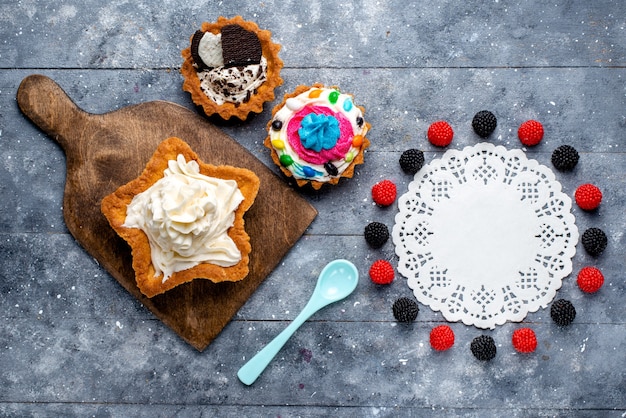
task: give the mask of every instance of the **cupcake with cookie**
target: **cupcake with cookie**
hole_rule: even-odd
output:
[[[336,87],[326,87],[320,83],[312,86],[298,86],[293,93],[287,94],[282,102],[273,109],[273,116],[267,126],[268,134],[264,143],[271,153],[272,158],[284,174],[295,179],[299,186],[310,184],[315,190],[319,189],[325,184],[337,184],[341,177],[352,178],[356,165],[363,163],[364,151],[369,145],[369,141],[366,137],[371,125],[364,120],[364,108],[355,104],[352,95],[343,93]]]
[[[263,109],[263,103],[274,100],[274,89],[283,83],[280,74],[284,62],[277,56],[281,46],[271,41],[271,32],[259,28],[254,22],[246,21],[240,16],[229,19],[221,17],[214,23],[204,22],[199,30],[190,37],[190,46],[181,52],[184,59],[181,71],[184,78],[183,89],[191,94],[192,101],[208,116],[217,115],[225,120],[234,117],[244,121],[250,113],[260,113]]]

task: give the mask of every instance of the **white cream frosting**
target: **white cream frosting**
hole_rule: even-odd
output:
[[[214,34],[206,31],[200,40],[198,47],[198,54],[207,67],[219,67],[224,65],[222,53],[222,49],[221,34]]]
[[[229,102],[234,103],[243,103],[247,102],[260,86],[266,81],[267,75],[267,60],[262,56],[260,64],[253,64],[241,67],[226,67],[222,66],[198,72],[201,88],[206,95],[213,101],[219,105]]]
[[[224,267],[233,266],[241,260],[241,253],[227,233],[234,223],[235,211],[244,198],[235,181],[210,177],[200,174],[198,162],[192,161],[186,162],[185,157],[180,153],[175,160],[170,160],[162,178],[145,191],[135,196],[127,208],[127,214],[124,226],[130,228],[138,228],[145,232],[150,242],[152,260],[156,277],[163,273],[163,283],[174,273],[191,268],[201,263],[209,263]]]

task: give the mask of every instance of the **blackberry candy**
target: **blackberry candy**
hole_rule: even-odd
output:
[[[497,126],[497,120],[495,115],[491,112],[487,110],[484,110],[477,112],[472,121],[472,127],[476,133],[482,138],[485,138],[492,134]]]
[[[601,254],[606,248],[608,243],[608,239],[606,235],[602,230],[598,228],[593,227],[588,229],[582,234],[581,241],[587,253],[593,256],[597,256]]]
[[[389,238],[389,232],[387,227],[385,224],[378,222],[372,222],[365,227],[364,234],[366,242],[373,248],[380,248],[386,243]]]
[[[401,168],[405,173],[410,174],[414,174],[422,168],[424,163],[424,155],[422,151],[417,149],[408,149],[402,153],[399,161]]]
[[[413,322],[416,319],[419,312],[419,308],[416,302],[412,299],[405,297],[401,297],[395,301],[392,308],[393,314],[397,321],[407,323]]]
[[[576,149],[569,145],[561,145],[554,150],[551,159],[552,164],[560,171],[571,171],[577,164],[579,160],[579,155]]]
[[[494,341],[492,337],[487,335],[482,335],[477,337],[472,340],[470,348],[473,355],[479,360],[484,361],[488,361],[492,359],[496,356],[497,349]]]
[[[551,307],[550,312],[551,317],[555,323],[559,326],[567,326],[571,324],[575,318],[576,314],[576,311],[573,305],[570,301],[563,299],[559,299],[554,302]]]

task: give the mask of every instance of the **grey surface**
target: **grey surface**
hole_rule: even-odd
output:
[[[416,2],[367,0],[351,2],[292,1],[236,2],[132,2],[3,0],[0,4],[0,375],[0,415],[13,416],[471,416],[600,416],[623,417],[626,412],[625,236],[626,170],[626,3],[620,1],[466,1]],[[278,98],[298,85],[316,82],[338,85],[365,106],[373,143],[354,179],[316,193],[302,192],[320,213],[303,237],[212,344],[201,354],[186,344],[116,283],[67,233],[61,213],[66,161],[60,148],[21,115],[14,100],[18,84],[29,73],[50,75],[86,112],[101,113],[149,100],[169,100],[193,109],[189,96],[181,90],[180,51],[201,22],[239,14],[272,31],[274,40],[282,44],[285,84],[277,90]],[[546,309],[529,314],[524,323],[536,331],[540,344],[533,355],[517,355],[510,343],[511,333],[521,325],[508,323],[489,332],[455,323],[456,345],[446,353],[432,352],[427,339],[431,328],[445,322],[440,314],[423,305],[416,324],[397,325],[390,310],[394,299],[411,294],[402,277],[386,288],[373,285],[366,276],[370,263],[379,258],[396,259],[390,242],[378,251],[368,248],[362,237],[363,226],[374,219],[392,225],[395,208],[380,209],[371,203],[370,187],[381,178],[391,178],[403,193],[410,180],[397,166],[400,153],[411,146],[425,150],[427,162],[443,154],[424,139],[429,122],[446,118],[455,129],[454,149],[479,142],[469,125],[473,114],[485,108],[497,113],[499,125],[490,142],[519,149],[516,131],[522,121],[533,117],[543,122],[547,133],[541,144],[526,153],[549,167],[551,151],[558,145],[571,144],[581,152],[581,162],[572,173],[555,173],[569,196],[582,182],[596,183],[606,194],[600,210],[589,214],[573,208],[579,230],[599,226],[609,235],[609,248],[598,258],[589,257],[580,246],[573,260],[574,273],[587,264],[601,267],[607,282],[597,295],[582,295],[571,274],[557,295],[571,300],[579,313],[574,324],[564,329],[554,326]],[[338,256],[353,260],[362,278],[353,296],[316,314],[294,336],[253,386],[246,387],[235,378],[239,367],[292,320],[306,302],[323,265]],[[278,174],[262,144],[272,103],[260,116],[224,129]],[[476,361],[469,351],[470,340],[484,332],[493,336],[498,346],[497,358],[487,363]]]

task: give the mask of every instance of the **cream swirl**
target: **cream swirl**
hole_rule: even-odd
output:
[[[191,268],[203,262],[211,263],[223,267],[233,266],[241,260],[241,253],[227,233],[234,222],[236,210],[244,198],[235,181],[210,177],[200,174],[199,164],[195,161],[186,162],[184,155],[179,154],[176,160],[170,160],[162,178],[145,191],[135,196],[127,208],[127,214],[124,226],[130,228],[139,228],[146,234],[150,243],[152,262],[155,269],[155,276],[162,274],[164,283],[173,273]]]

